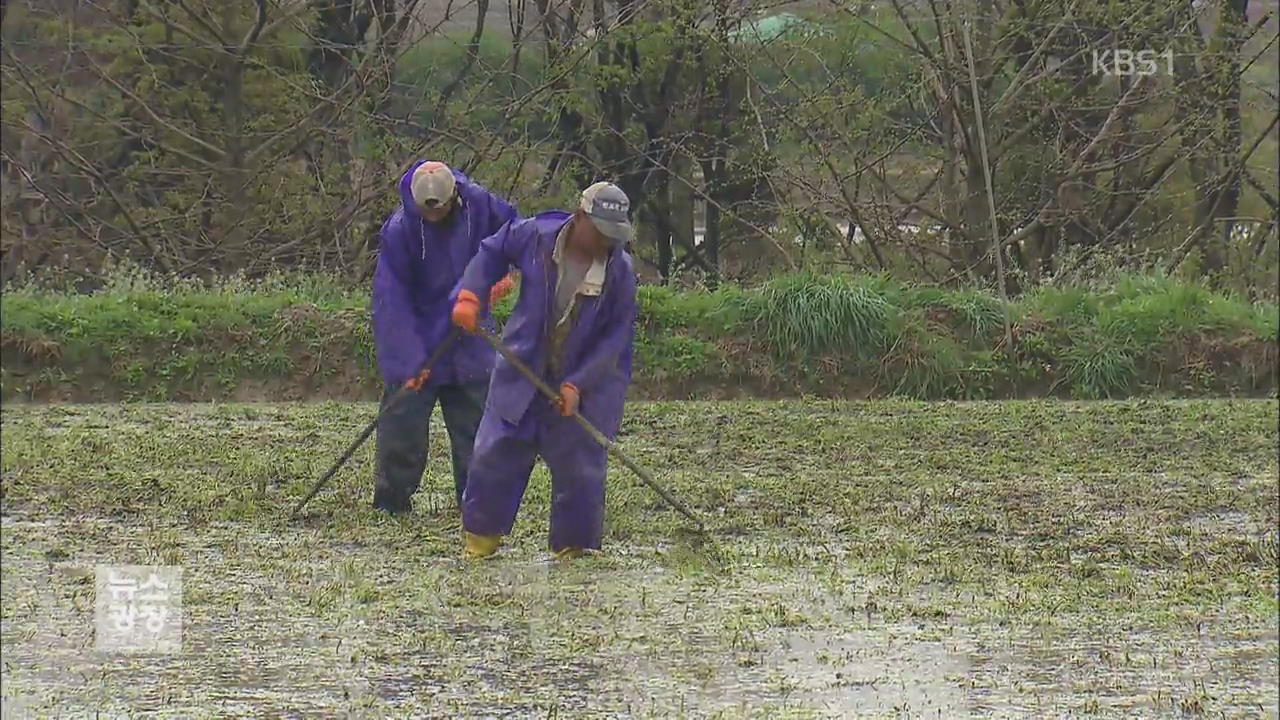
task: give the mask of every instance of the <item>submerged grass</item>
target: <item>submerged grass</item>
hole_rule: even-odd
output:
[[[904,286],[884,278],[802,274],[779,277],[755,289],[726,288],[713,292],[679,292],[651,285],[640,288],[636,359],[637,397],[656,399],[719,396],[727,391],[747,395],[853,397],[893,395],[925,399],[977,399],[1052,396],[1086,399],[1137,396],[1264,396],[1275,392],[1280,311],[1169,278],[1125,275],[1106,288],[1043,286],[1006,307],[997,297],[979,290]],[[123,276],[93,295],[24,288],[10,289],[0,300],[3,317],[0,392],[5,398],[193,400],[222,399],[372,399],[379,389],[364,294],[312,277],[202,285]],[[1015,343],[1007,348],[1002,325],[1008,315]],[[513,303],[509,297],[495,312],[503,320]]]
[[[548,477],[539,466],[509,547],[493,562],[461,564],[445,444],[436,440],[419,505],[409,519],[387,519],[369,509],[371,452],[365,447],[297,524],[283,517],[373,411],[367,404],[4,407],[1,471],[4,699],[42,713],[149,712],[176,717],[319,715],[398,716],[520,715],[757,717],[1121,715],[1195,714],[1255,717],[1277,707],[1277,402],[1199,401],[949,403],[752,401],[715,403],[641,403],[630,405],[620,440],[627,451],[709,520],[710,538],[691,536],[678,516],[622,468],[610,468],[606,554],[564,567],[544,566]],[[170,563],[185,566],[185,655],[134,659],[92,653],[92,569],[95,563]]]

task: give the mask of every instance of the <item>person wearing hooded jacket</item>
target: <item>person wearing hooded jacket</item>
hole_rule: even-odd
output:
[[[455,287],[482,241],[519,216],[514,207],[462,173],[436,161],[418,161],[402,177],[399,183],[400,205],[382,226],[379,236],[379,254],[372,287],[372,324],[378,366],[385,385],[382,400],[384,408],[402,386],[415,391],[385,415],[377,426],[374,507],[395,514],[410,511],[426,465],[428,422],[438,400],[450,442],[455,495],[460,507],[477,430],[482,415],[495,353],[482,338],[464,335],[430,368],[423,368],[434,349],[448,338]],[[509,274],[487,295],[481,323],[493,329],[489,308],[511,289],[512,280]]]
[[[550,549],[559,559],[572,558],[602,547],[607,450],[571,418],[576,411],[607,437],[614,438],[620,427],[626,392],[631,379],[637,284],[632,260],[625,247],[631,236],[628,197],[616,185],[600,182],[586,189],[575,212],[549,211],[505,225],[497,234],[485,239],[463,275],[452,316],[454,323],[473,334],[482,323],[483,297],[512,265],[522,274],[518,300],[504,328],[503,346],[560,393],[555,404],[536,394],[534,385],[503,357],[497,360],[462,503],[464,555],[475,559],[492,555],[511,531],[537,455],[545,460],[551,475]]]

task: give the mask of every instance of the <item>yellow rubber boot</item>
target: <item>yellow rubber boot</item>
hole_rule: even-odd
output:
[[[582,548],[572,547],[567,547],[553,553],[553,558],[560,561],[580,558],[584,556],[585,552]]]
[[[468,559],[478,559],[490,556],[497,552],[501,544],[501,536],[496,535],[490,536],[478,535],[464,530],[464,557]]]

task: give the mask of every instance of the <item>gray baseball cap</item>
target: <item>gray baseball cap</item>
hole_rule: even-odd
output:
[[[630,203],[626,194],[614,184],[606,182],[597,182],[583,191],[580,206],[600,232],[615,243],[624,243],[631,239],[632,229],[628,216]]]

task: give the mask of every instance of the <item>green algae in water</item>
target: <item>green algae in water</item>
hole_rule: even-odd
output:
[[[8,407],[3,410],[3,701],[31,715],[156,713],[160,717],[521,715],[750,717],[1119,715],[1265,715],[1276,707],[1276,401],[1134,403],[664,403],[630,405],[621,443],[711,521],[712,541],[693,543],[680,517],[620,468],[610,473],[607,553],[579,563],[549,566],[546,559],[547,475],[539,466],[509,548],[494,563],[462,564],[453,502],[423,502],[410,518],[387,518],[368,509],[372,448],[364,448],[297,524],[280,520],[372,412],[368,405]],[[91,574],[96,563],[173,563],[185,566],[184,653],[176,656],[126,657],[93,653]],[[448,495],[447,445],[435,440],[423,493]]]

